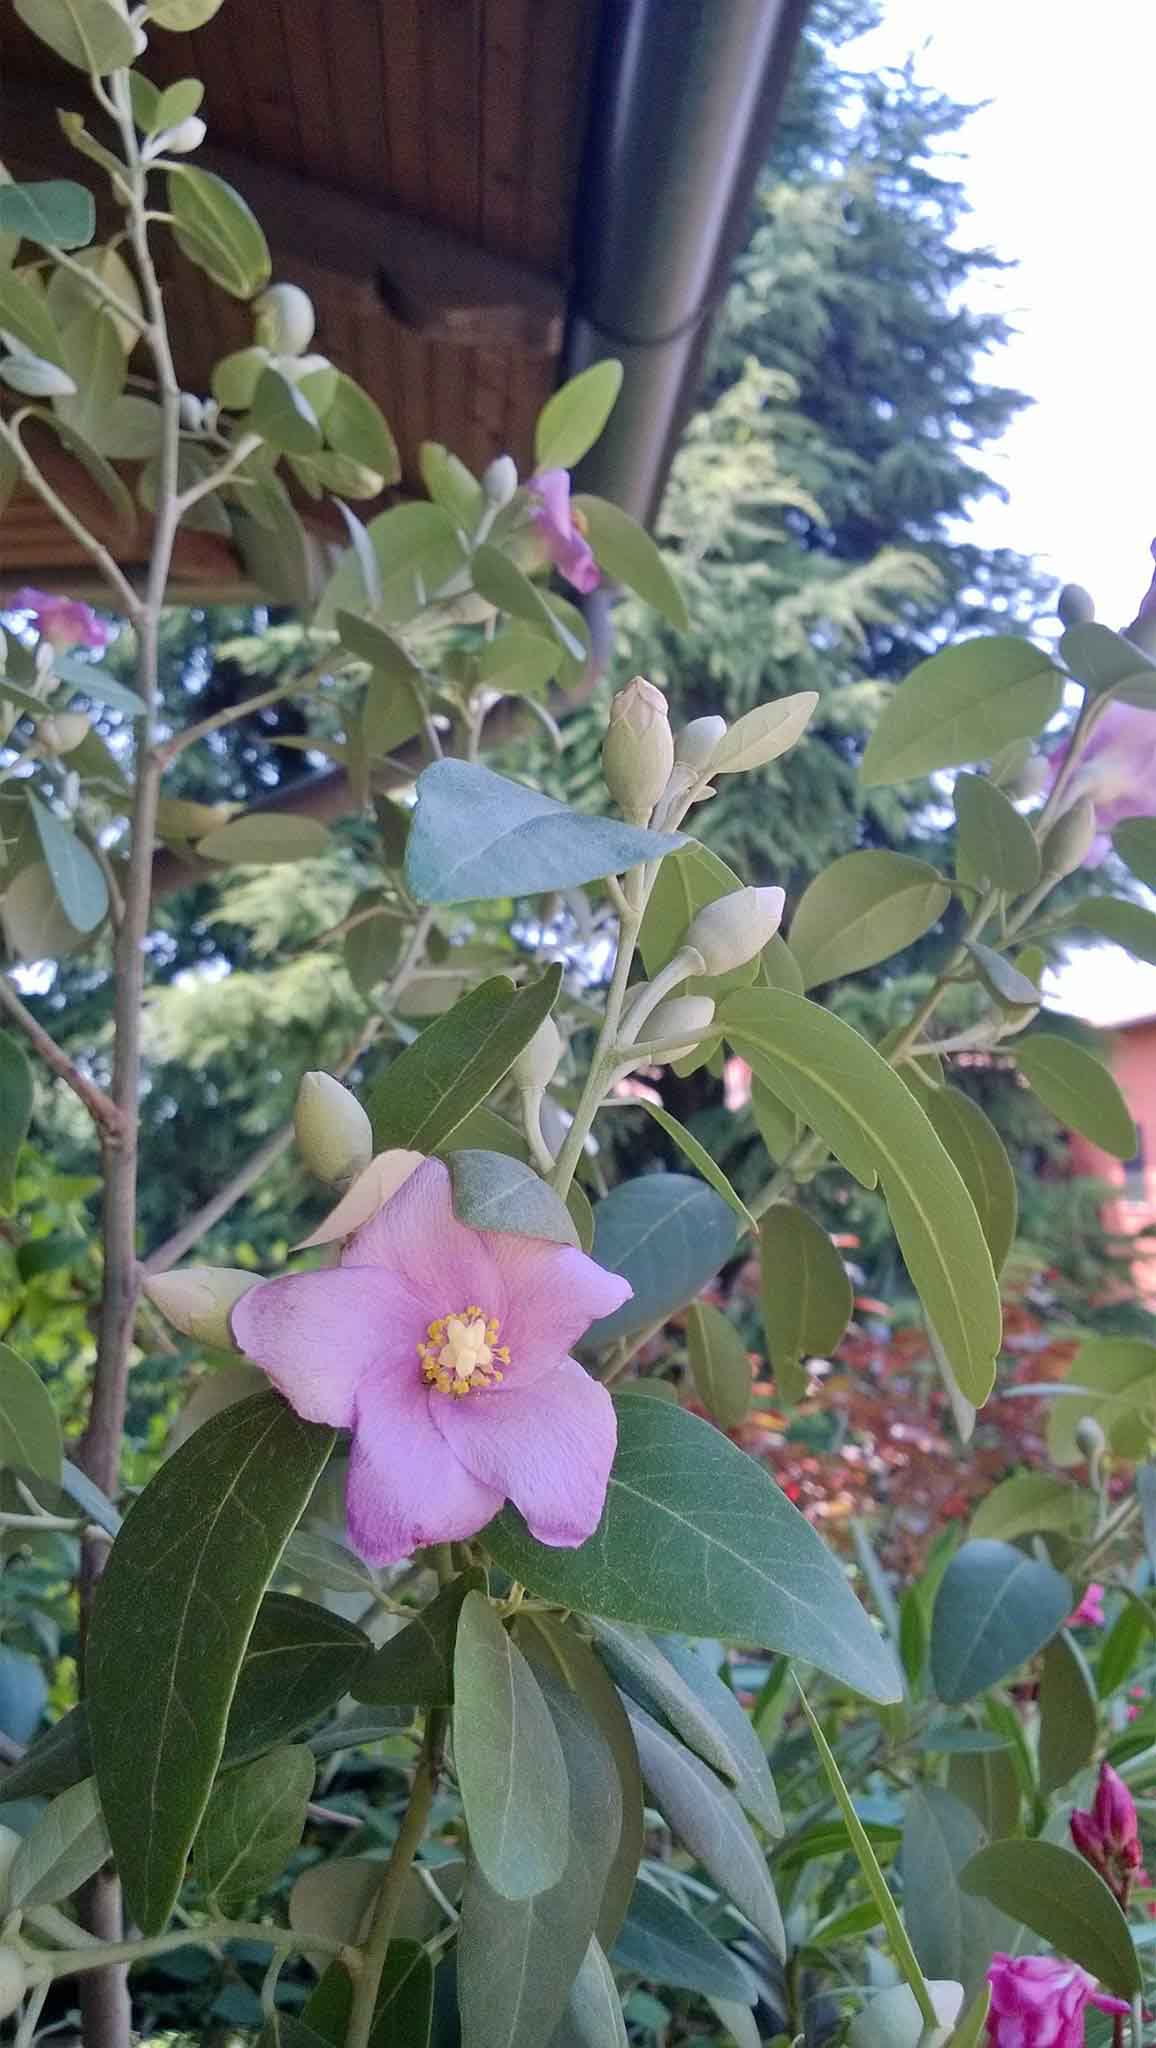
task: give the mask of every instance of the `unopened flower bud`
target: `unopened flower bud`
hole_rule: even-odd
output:
[[[645,822],[667,785],[674,762],[674,746],[664,694],[643,677],[635,677],[612,701],[609,726],[602,750],[603,775],[611,795],[628,820]]]
[[[684,944],[697,950],[704,960],[706,973],[714,974],[729,972],[754,958],[778,931],[785,905],[785,893],[781,887],[747,887],[722,897],[698,911],[685,936]]]
[[[204,404],[200,397],[193,393],[181,391],[178,409],[180,426],[184,431],[193,433],[200,432],[204,425]]]
[[[640,1034],[647,1042],[663,1045],[686,1038],[686,1042],[673,1044],[671,1049],[663,1054],[664,1059],[671,1060],[684,1057],[693,1050],[697,1042],[713,1023],[716,1005],[710,997],[695,997],[673,997],[660,1002],[647,1019]]]
[[[1075,1427],[1074,1438],[1077,1447],[1085,1458],[1090,1461],[1102,1456],[1106,1449],[1106,1439],[1104,1431],[1097,1418],[1090,1414],[1080,1418]]]
[[[329,1185],[345,1187],[368,1166],[373,1156],[372,1126],[365,1110],[353,1094],[330,1074],[315,1071],[306,1074],[299,1085],[294,1112],[294,1127],[299,1152],[310,1171]]]
[[[551,1017],[546,1017],[512,1064],[512,1076],[518,1088],[536,1091],[545,1089],[556,1072],[564,1050],[563,1041],[556,1025]]]
[[[230,1314],[237,1301],[255,1285],[260,1284],[260,1275],[238,1269],[193,1266],[144,1279],[143,1290],[149,1300],[178,1331],[200,1343],[219,1349],[236,1349],[230,1327]]]
[[[204,140],[207,132],[206,125],[202,118],[194,114],[156,136],[153,140],[152,148],[155,153],[187,154],[196,151]]]
[[[494,507],[501,509],[511,502],[518,488],[518,470],[513,458],[507,454],[502,454],[489,463],[482,476],[482,487],[487,500]]]
[[[1087,590],[1075,583],[1069,583],[1062,588],[1057,603],[1057,614],[1064,627],[1069,628],[1094,621],[1095,616],[1095,604]]]
[[[691,722],[679,732],[675,739],[675,761],[681,765],[698,770],[706,769],[727,730],[727,722],[721,715],[702,716]]]
[[[1076,1808],[1069,1817],[1069,1828],[1073,1843],[1079,1854],[1097,1870],[1102,1873],[1106,1862],[1106,1846],[1101,1832],[1092,1815],[1085,1811]]]
[[[290,283],[278,283],[267,288],[256,301],[254,330],[256,342],[277,354],[301,355],[308,349],[315,330],[315,312],[310,296],[300,287]]]
[[[1008,787],[1008,794],[1020,801],[1028,801],[1043,793],[1052,778],[1052,771],[1049,763],[1043,755],[1035,754],[1028,759],[1019,773]]]
[[[1093,799],[1084,795],[1057,819],[1045,838],[1041,851],[1042,872],[1046,878],[1058,880],[1074,872],[1087,858],[1097,836],[1096,810]]]
[[[25,1962],[19,1954],[10,1947],[0,1947],[0,2019],[7,2018],[18,2010],[23,2000],[28,1981]]]
[[[66,755],[80,745],[91,729],[91,721],[85,713],[68,711],[52,714],[40,721],[37,728],[38,738],[47,749],[57,755]]]
[[[1132,1795],[1124,1781],[1109,1763],[1105,1762],[1101,1765],[1093,1803],[1092,1818],[1102,1837],[1109,1855],[1129,1859],[1133,1846],[1138,1846],[1138,1819]]]

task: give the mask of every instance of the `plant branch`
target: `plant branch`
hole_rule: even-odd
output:
[[[284,699],[313,689],[329,671],[330,663],[317,666],[301,677],[246,698],[182,730],[156,749],[156,758],[163,770],[187,748],[216,731]]]
[[[261,436],[254,433],[243,433],[233,445],[228,456],[218,468],[197,481],[176,497],[174,508],[178,522],[199,502],[229,480],[250,456],[263,445]]]
[[[591,1065],[570,1127],[563,1142],[552,1175],[552,1186],[564,1198],[569,1189],[587,1136],[610,1080],[622,1060],[614,1053],[647,893],[643,872],[637,869],[629,871],[621,888],[629,909],[620,922],[616,959],[602,1023]]]
[[[24,480],[50,509],[54,516],[96,565],[114,593],[126,616],[136,624],[144,611],[141,601],[109,551],[90,531],[49,483],[25,447],[19,431],[19,423],[24,414],[16,414],[10,422],[0,417],[0,437],[11,449]]]
[[[381,1980],[405,1883],[427,1825],[439,1781],[448,1715],[444,1708],[431,1708],[428,1714],[422,1748],[408,1804],[378,1895],[355,1986],[350,2019],[345,2038],[345,2048],[368,2048]]]
[[[118,1106],[106,1092],[87,1078],[26,1007],[5,976],[0,976],[0,1005],[23,1033],[48,1067],[66,1084],[85,1106],[110,1144],[119,1144],[124,1128],[124,1119]]]
[[[24,1948],[34,1981],[47,1982],[120,1964],[129,1964],[188,1947],[233,1940],[258,1941],[288,1953],[314,1950],[333,1958],[346,1959],[350,1953],[348,1944],[314,1932],[307,1934],[264,1923],[225,1920],[170,1931],[157,1936],[56,1953]]]
[[[153,1276],[169,1270],[236,1204],[290,1146],[295,1131],[291,1121],[275,1132],[260,1145],[238,1171],[183,1224],[145,1259],[141,1268],[142,1275]]]

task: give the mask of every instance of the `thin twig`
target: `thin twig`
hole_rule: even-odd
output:
[[[124,1130],[124,1119],[114,1100],[96,1084],[89,1080],[25,1006],[6,977],[0,975],[0,1005],[28,1039],[48,1067],[77,1095],[112,1145],[119,1143]]]
[[[24,445],[19,430],[20,422],[27,412],[20,412],[7,421],[0,417],[0,436],[9,446],[17,462],[24,480],[49,508],[60,523],[96,565],[115,593],[127,617],[135,623],[139,621],[144,609],[138,596],[109,551],[88,529],[49,483]]]
[[[186,749],[212,733],[291,696],[305,693],[315,687],[332,668],[332,662],[326,661],[287,683],[278,685],[228,706],[214,714],[185,728],[156,749],[156,757],[162,768],[166,768]]]
[[[346,2035],[346,2048],[368,2048],[381,1979],[405,1883],[428,1821],[439,1781],[448,1715],[444,1708],[429,1709],[423,1745],[408,1804],[384,1874],[363,1953],[362,1965],[355,1982],[353,2003]]]
[[[289,1147],[295,1133],[291,1121],[267,1138],[231,1179],[227,1182],[181,1226],[146,1258],[141,1269],[143,1275],[152,1276],[167,1271],[236,1204]]]

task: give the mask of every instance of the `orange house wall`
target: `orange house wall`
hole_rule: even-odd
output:
[[[1156,1018],[1118,1030],[1111,1043],[1110,1063],[1140,1132],[1140,1149],[1144,1164],[1143,1183],[1119,1161],[1077,1134],[1071,1135],[1070,1154],[1073,1172],[1107,1182],[1121,1192],[1106,1205],[1104,1220],[1108,1229],[1130,1236],[1156,1227]],[[1156,1306],[1156,1258],[1138,1259],[1133,1270],[1138,1291],[1151,1304]]]

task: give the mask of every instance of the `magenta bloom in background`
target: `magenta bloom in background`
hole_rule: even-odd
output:
[[[576,1546],[591,1536],[600,1518],[616,1444],[616,1422],[610,1395],[567,1353],[593,1321],[616,1310],[631,1294],[628,1284],[577,1250],[537,1238],[468,1228],[453,1216],[449,1172],[440,1161],[426,1160],[376,1214],[347,1240],[336,1268],[271,1280],[252,1289],[233,1310],[232,1328],[237,1341],[304,1418],[353,1431],[346,1513],[351,1544],[370,1564],[394,1563],[421,1545],[469,1538],[485,1526],[509,1497],[522,1512],[533,1534],[547,1545]]]
[[[11,608],[31,612],[41,636],[59,651],[79,644],[95,650],[104,649],[111,637],[110,630],[87,604],[30,587],[23,587],[15,592],[11,600]]]
[[[1114,701],[1104,710],[1081,754],[1079,765],[1064,793],[1065,807],[1082,796],[1090,797],[1094,805],[1098,832],[1084,864],[1095,865],[1104,858],[1109,848],[1111,830],[1127,816],[1156,816],[1156,712]],[[1050,758],[1049,766],[1053,783],[1069,753],[1066,745]]]
[[[1105,1623],[1105,1616],[1103,1604],[1105,1587],[1097,1582],[1090,1582],[1085,1591],[1077,1607],[1068,1619],[1067,1626],[1103,1627]]]
[[[560,468],[542,470],[528,482],[527,490],[533,504],[531,523],[543,541],[550,559],[565,579],[584,595],[593,591],[600,583],[600,572],[596,560],[571,508],[569,471]]]
[[[1088,2004],[1107,2014],[1126,2014],[1130,2009],[1125,2002],[1097,1991],[1095,1979],[1077,1965],[1059,1958],[1036,1956],[1013,1958],[997,1952],[986,1975],[991,1988],[991,2004],[986,2023],[987,2040],[997,2048],[1083,2048],[1085,2038],[1084,2013]]]

